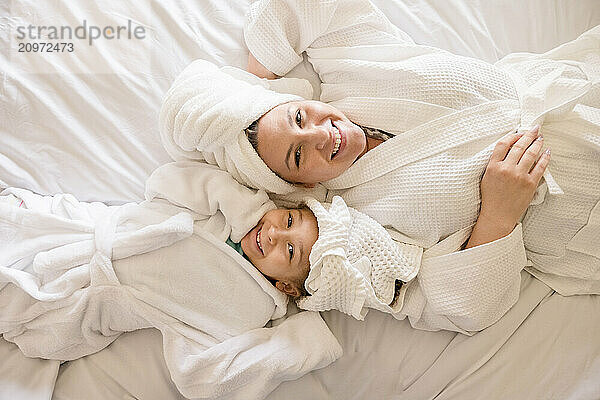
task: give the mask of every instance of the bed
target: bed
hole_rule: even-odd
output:
[[[155,167],[171,160],[160,144],[157,120],[161,99],[173,79],[191,60],[202,58],[220,65],[246,66],[247,53],[241,32],[248,0],[84,1],[13,1],[0,4],[2,48],[0,102],[0,187],[19,186],[44,194],[67,192],[82,200],[118,204],[142,199],[145,179]],[[407,321],[397,321],[390,316],[372,311],[363,323],[336,312],[321,313],[344,349],[344,356],[332,365],[279,386],[267,399],[520,399],[600,399],[600,296],[561,297],[524,272],[521,300],[498,323],[473,337],[447,332],[425,332],[411,329]],[[600,7],[597,0],[373,0],[391,20],[417,42],[493,62],[508,53],[519,51],[541,52],[569,40],[600,23]],[[182,398],[171,381],[162,357],[160,334],[152,329],[125,334],[102,352],[69,363],[24,358],[14,345],[0,339],[0,399],[110,399],[114,398],[173,399]],[[144,27],[144,39],[95,40],[91,46],[88,38],[74,41],[75,51],[70,54],[18,54],[18,26],[80,26],[84,19],[89,26],[132,25]],[[309,78],[318,90],[318,79],[306,62],[289,74]]]

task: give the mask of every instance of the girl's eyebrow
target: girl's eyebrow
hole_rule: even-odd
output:
[[[298,258],[297,267],[301,267],[300,266],[303,260],[304,251],[303,247],[303,243],[301,239],[297,242],[299,243],[299,247]]]
[[[304,250],[303,245],[303,241],[301,240],[299,240],[299,250],[298,267],[299,267],[302,260],[303,260]],[[298,209],[299,219],[299,223],[302,224],[303,219],[301,210]]]
[[[287,151],[286,158],[286,165],[288,169],[288,171],[291,171],[290,164],[290,155],[292,151],[293,146],[293,142],[289,147]]]

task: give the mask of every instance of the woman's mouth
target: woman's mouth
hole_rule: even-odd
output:
[[[257,230],[256,235],[256,243],[259,251],[263,256],[264,254],[264,252],[261,243],[260,239],[260,235],[262,230],[262,226]]]
[[[342,133],[337,126],[333,124],[333,121],[332,124],[334,130],[333,139],[332,137],[333,143],[333,148],[331,156],[331,160],[332,159],[338,154],[339,154],[340,150],[343,146],[344,141],[344,137]]]

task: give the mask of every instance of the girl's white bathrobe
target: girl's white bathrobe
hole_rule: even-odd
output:
[[[518,300],[520,273],[523,267],[562,294],[600,293],[600,67],[600,27],[594,28],[576,40],[543,54],[513,54],[494,64],[455,55],[442,50],[414,44],[366,0],[323,1],[313,0],[263,0],[252,4],[244,33],[250,52],[270,71],[283,76],[301,61],[304,50],[322,82],[320,100],[336,107],[357,124],[387,131],[396,136],[368,152],[339,177],[324,183],[326,193],[321,192],[321,200],[340,195],[347,204],[400,233],[395,238],[426,248],[418,278],[403,286],[404,305],[397,318],[409,317],[413,326],[426,329],[479,330],[496,321]],[[541,123],[546,145],[552,148],[552,163],[524,219],[511,234],[500,240],[459,252],[477,218],[480,200],[479,184],[495,142],[517,128],[528,129]]]
[[[186,162],[162,166],[147,180],[147,202],[110,207],[100,203],[81,203],[70,195],[40,196],[23,189],[6,189],[0,198],[0,332],[4,338],[17,344],[26,356],[63,360],[71,360],[102,350],[123,332],[152,327],[161,331],[165,359],[173,380],[181,392],[188,398],[262,398],[282,381],[296,378],[313,369],[326,366],[341,355],[341,348],[317,312],[304,312],[294,315],[275,327],[263,328],[270,320],[283,316],[287,307],[287,297],[277,290],[246,260],[224,241],[229,237],[238,242],[273,205],[264,192],[256,192],[240,185],[227,173],[208,165]]]

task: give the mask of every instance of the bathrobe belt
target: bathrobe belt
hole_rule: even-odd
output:
[[[95,220],[70,220],[60,216],[41,215],[34,210],[22,209],[12,209],[12,219],[16,222],[32,226],[43,222],[46,233],[54,228],[57,235],[64,234],[65,239],[63,243],[48,250],[37,253],[33,260],[33,273],[7,267],[0,267],[0,282],[11,282],[18,286],[34,298],[41,301],[56,301],[68,297],[77,290],[86,286],[111,285],[120,285],[112,263],[114,260],[148,252],[170,245],[193,234],[193,218],[189,213],[181,212],[171,216],[165,215],[161,222],[143,226],[133,230],[117,232],[118,224],[133,216],[138,220],[146,213],[154,213],[134,203],[125,206],[112,208],[107,207],[94,215]]]
[[[107,209],[103,215],[93,223],[93,239],[86,240],[69,244],[38,254],[34,260],[34,270],[44,276],[49,276],[53,271],[71,268],[87,268],[88,281],[90,286],[108,285],[120,285],[119,281],[113,267],[112,261],[164,247],[192,234],[193,230],[193,221],[190,214],[183,212],[168,218],[158,224],[148,225],[136,230],[119,233],[116,232],[118,224],[127,218],[127,211],[134,211],[138,205],[130,204],[113,210]]]

